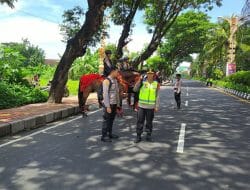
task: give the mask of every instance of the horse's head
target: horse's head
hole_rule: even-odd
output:
[[[124,92],[127,92],[128,91],[128,87],[134,86],[134,85],[140,78],[140,74],[138,72],[130,71],[119,71],[117,78],[118,82],[123,86]]]

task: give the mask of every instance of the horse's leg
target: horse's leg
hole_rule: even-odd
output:
[[[86,102],[89,95],[91,89],[88,87],[82,92],[81,93],[79,89],[78,94],[79,106],[83,117],[86,117],[87,116],[86,111],[88,110],[86,106]]]
[[[92,92],[93,91],[97,92],[97,98],[99,106],[99,108],[102,108],[103,106],[103,100],[100,98],[104,95],[100,94],[102,91],[100,88],[102,87],[102,82],[104,81],[100,80],[96,80],[96,81],[91,84],[93,84],[92,88]]]
[[[84,113],[84,107],[85,103],[83,99],[83,92],[80,91],[80,85],[79,83],[78,94],[78,101],[81,114],[82,113]]]

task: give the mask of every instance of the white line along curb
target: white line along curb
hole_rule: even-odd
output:
[[[77,117],[72,119],[65,122],[60,123],[54,126],[49,127],[45,129],[40,130],[29,135],[13,140],[10,141],[6,143],[2,144],[0,144],[0,148],[4,147],[11,144],[15,143],[30,137],[34,136],[38,134],[43,133],[49,130],[56,128],[60,126],[71,122],[79,119],[83,117],[81,116],[77,116]],[[96,110],[92,112],[88,113],[88,115],[91,115],[103,109],[99,109],[97,110]]]

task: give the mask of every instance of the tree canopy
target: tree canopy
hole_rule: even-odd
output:
[[[14,2],[18,1],[16,0],[0,0],[0,4],[7,4],[9,7],[14,8]]]

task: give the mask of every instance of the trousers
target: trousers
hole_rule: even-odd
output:
[[[175,92],[174,94],[175,100],[177,104],[177,108],[180,108],[181,102],[181,92],[179,93]]]
[[[145,121],[146,119],[146,132],[151,134],[152,133],[153,125],[154,113],[154,109],[147,109],[139,107],[137,118],[137,127],[136,129],[137,135],[141,135],[143,133],[143,129]]]
[[[104,137],[108,135],[108,134],[111,135],[112,133],[113,124],[116,114],[117,104],[112,104],[111,106],[110,104],[111,112],[112,113],[108,113],[106,108],[104,108],[103,116],[102,131],[102,136]]]

